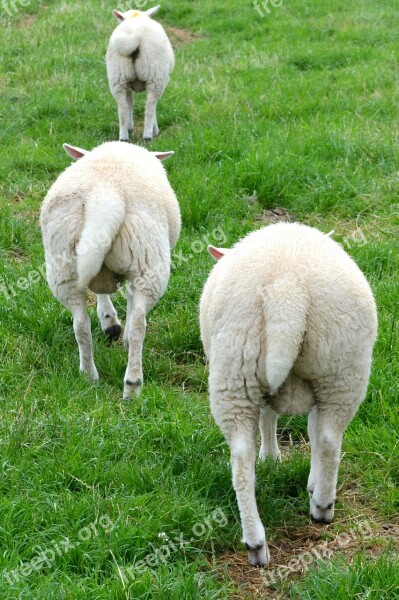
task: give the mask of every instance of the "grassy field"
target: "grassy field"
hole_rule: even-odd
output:
[[[89,149],[118,135],[117,109],[107,85],[104,56],[108,38],[116,23],[110,11],[119,6],[105,0],[69,1],[5,0],[0,6],[0,187],[0,396],[2,401],[0,504],[0,598],[5,599],[118,599],[273,598],[327,599],[399,598],[399,411],[398,252],[399,132],[398,109],[399,9],[392,0],[333,1],[283,0],[281,6],[255,9],[251,1],[165,0],[157,17],[168,29],[176,52],[176,69],[157,111],[161,133],[149,149],[176,151],[165,165],[181,206],[184,227],[176,251],[169,289],[149,316],[144,355],[145,386],[141,398],[128,403],[120,402],[127,357],[121,342],[109,347],[102,334],[90,299],[96,362],[101,381],[95,388],[78,373],[78,354],[70,315],[53,297],[43,277],[43,254],[38,219],[40,203],[53,180],[71,162],[62,150],[63,141]],[[279,432],[283,463],[257,466],[257,498],[274,562],[262,572],[247,566],[231,477],[228,448],[210,416],[207,397],[207,371],[199,336],[197,309],[201,288],[212,266],[205,244],[230,245],[248,231],[280,218],[296,220],[334,233],[366,274],[374,290],[379,310],[379,335],[367,397],[346,435],[339,477],[337,510],[332,526],[310,524],[306,484],[310,461],[305,418],[281,418]],[[144,95],[136,99],[135,141],[141,143]],[[125,303],[121,294],[114,299],[121,317]]]

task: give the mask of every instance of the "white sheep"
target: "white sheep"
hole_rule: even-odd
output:
[[[159,5],[144,12],[136,10],[131,10],[122,13],[114,9],[113,13],[120,23],[112,33],[107,50],[106,59],[108,78],[111,91],[118,105],[119,121],[119,141],[128,141],[129,135],[133,130],[133,92],[147,91],[143,137],[148,142],[159,133],[156,114],[156,106],[168,83],[170,75],[174,67],[174,55],[172,46],[162,26],[150,18],[160,7]]]
[[[233,479],[249,561],[257,567],[267,564],[270,556],[255,498],[256,435],[259,427],[262,440],[260,458],[270,457],[277,460],[280,456],[276,436],[277,413],[309,413],[308,430],[311,446],[311,466],[308,484],[311,517],[317,522],[330,523],[333,517],[341,444],[344,431],[356,412],[366,393],[377,326],[376,306],[369,285],[356,264],[338,244],[317,230],[303,225],[279,223],[249,234],[231,249],[208,248],[215,259],[221,259],[214,267],[204,287],[200,305],[201,336],[209,364],[209,393],[212,413],[230,447]]]
[[[124,399],[128,399],[133,392],[139,394],[143,383],[142,364],[142,350],[146,327],[146,315],[165,291],[168,283],[171,265],[170,252],[177,242],[180,233],[181,223],[179,206],[164,169],[159,160],[169,157],[174,152],[152,153],[141,147],[120,142],[107,142],[89,152],[65,144],[64,148],[71,157],[80,159],[65,170],[51,187],[42,205],[40,219],[45,253],[47,281],[55,297],[72,312],[74,330],[80,353],[80,368],[93,380],[99,380],[93,357],[91,329],[86,303],[86,288],[97,293],[97,310],[102,329],[111,339],[119,336],[121,328],[115,309],[108,295],[118,289],[127,296],[127,312],[124,340],[129,346],[128,363],[124,380]]]

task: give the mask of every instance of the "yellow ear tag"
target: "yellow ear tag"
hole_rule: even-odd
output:
[[[141,12],[136,10],[137,11],[133,11],[133,13],[127,18],[132,18],[137,17],[141,15]]]

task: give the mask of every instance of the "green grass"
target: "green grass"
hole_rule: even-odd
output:
[[[361,599],[368,598],[399,598],[399,579],[397,565],[397,555],[393,558],[387,553],[372,561],[360,554],[356,558],[351,564],[344,560],[335,559],[326,566],[322,564],[320,569],[313,568],[302,583],[294,586],[291,597],[298,600],[313,600],[331,597],[338,600],[345,600],[349,598]]]
[[[102,380],[96,388],[78,374],[78,356],[70,315],[53,298],[42,275],[43,255],[38,220],[40,202],[57,175],[70,163],[61,146],[64,141],[87,149],[118,136],[117,109],[107,85],[104,57],[107,41],[115,24],[111,12],[115,5],[101,0],[43,2],[34,0],[25,8],[16,1],[11,18],[0,4],[0,123],[0,396],[2,401],[0,503],[0,597],[7,599],[129,599],[250,598],[262,593],[261,576],[249,568],[245,584],[234,566],[245,559],[226,446],[208,411],[206,367],[199,335],[197,309],[201,288],[212,266],[205,244],[229,245],[263,222],[265,210],[283,207],[297,220],[335,234],[364,271],[373,288],[379,308],[379,331],[368,395],[345,436],[334,525],[317,529],[318,539],[332,538],[364,518],[376,529],[376,539],[365,548],[361,539],[343,557],[339,553],[276,585],[275,597],[312,598],[393,598],[398,594],[397,559],[383,553],[398,542],[394,527],[381,529],[383,523],[396,524],[399,511],[399,359],[398,306],[399,144],[397,69],[399,11],[391,0],[323,3],[306,0],[288,0],[261,19],[251,2],[165,1],[157,17],[166,26],[182,29],[188,41],[176,42],[176,69],[157,111],[161,135],[149,148],[176,152],[165,165],[181,206],[184,228],[174,255],[174,268],[166,295],[149,315],[144,354],[145,387],[140,398],[129,404],[120,402],[127,357],[121,344],[107,345],[91,305],[96,363]],[[285,450],[282,464],[257,466],[257,499],[272,551],[308,531],[306,418],[281,418],[280,430]],[[136,97],[135,140],[141,144],[144,96]],[[28,573],[30,564],[45,550],[53,559]],[[160,548],[170,543],[178,545],[163,562]],[[118,294],[114,302],[123,317],[125,300]],[[152,565],[140,570],[140,562],[152,555]],[[293,543],[291,555],[299,555],[303,549]],[[250,206],[246,199],[255,193],[259,201]],[[57,553],[67,537],[70,545]],[[18,568],[17,577],[4,575]],[[172,542],[181,535],[187,543]]]

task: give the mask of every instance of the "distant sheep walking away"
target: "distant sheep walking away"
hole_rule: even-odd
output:
[[[45,254],[47,279],[54,296],[72,312],[74,330],[80,353],[80,368],[93,380],[99,380],[93,357],[91,329],[86,303],[86,288],[90,289],[97,294],[97,313],[103,330],[110,339],[119,337],[121,327],[115,309],[108,295],[118,289],[126,281],[127,312],[124,340],[129,346],[128,363],[124,380],[124,399],[129,399],[132,393],[139,394],[143,383],[142,362],[142,350],[146,327],[146,315],[167,289],[171,264],[170,252],[177,242],[181,226],[179,205],[160,161],[174,152],[152,153],[143,148],[118,142],[108,142],[89,152],[65,144],[64,148],[71,157],[79,160],[64,171],[51,187],[42,205],[40,218]]]
[[[118,105],[119,121],[119,141],[129,141],[129,135],[133,130],[133,92],[139,92],[146,91],[147,95],[146,102],[143,139],[149,141],[159,133],[156,114],[156,106],[168,83],[170,75],[174,67],[174,55],[172,46],[162,26],[150,18],[160,7],[159,5],[144,12],[136,10],[130,10],[124,13],[114,10],[113,14],[120,22],[111,36],[106,56],[108,78],[111,91]]]
[[[277,415],[309,413],[308,430],[311,447],[311,466],[308,483],[311,516],[317,522],[330,523],[333,517],[337,478],[343,434],[365,396],[370,372],[372,352],[377,330],[376,306],[369,284],[355,263],[338,244],[317,230],[303,225],[279,223],[249,234],[231,249],[208,248],[218,261],[204,286],[200,307],[201,336],[209,362],[209,393],[212,413],[230,447],[233,483],[236,493],[243,531],[243,537],[251,565],[263,566],[269,562],[269,552],[262,523],[259,516],[255,496],[256,437],[259,427],[261,435],[260,458],[278,459],[280,455],[276,437]]]

